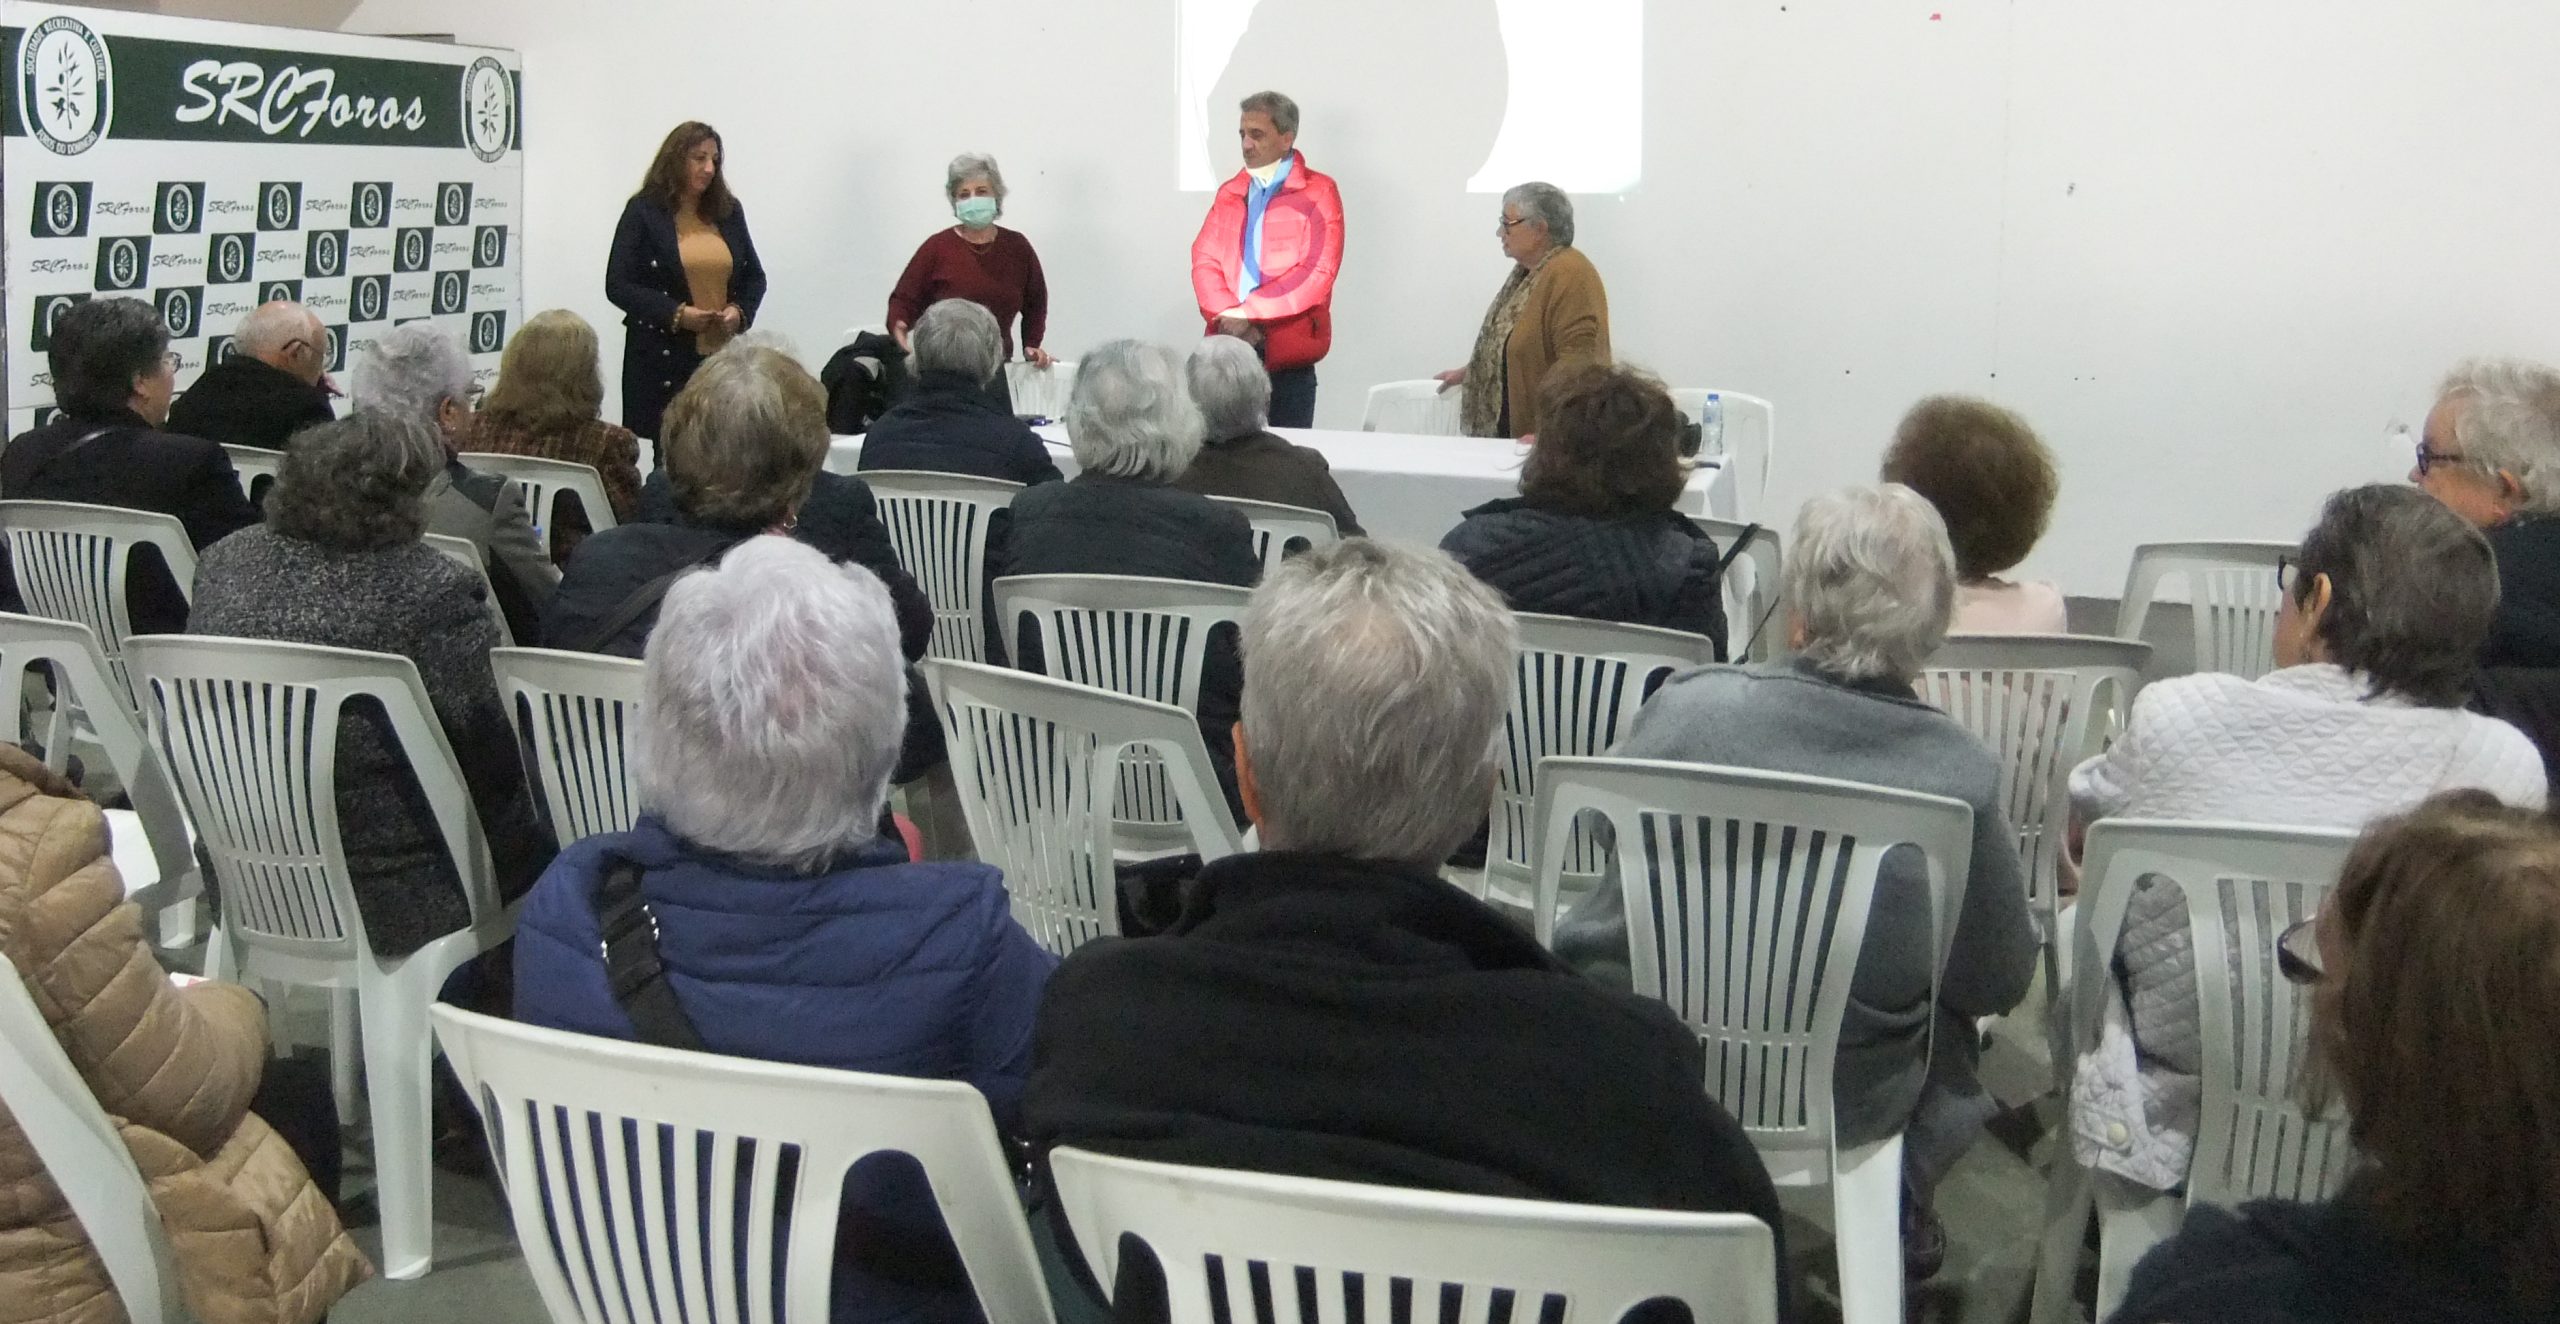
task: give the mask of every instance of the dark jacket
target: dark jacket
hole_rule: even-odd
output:
[[[1176,487],[1206,495],[1231,497],[1322,510],[1332,515],[1339,532],[1344,537],[1363,536],[1363,531],[1320,451],[1291,443],[1266,430],[1205,445],[1184,474],[1175,480]]]
[[[921,376],[917,392],[881,416],[864,435],[859,464],[860,469],[918,470],[980,476],[1030,485],[1061,481],[1064,477],[1036,432],[1009,412],[981,386],[958,374],[934,372]]]
[[[116,506],[175,515],[180,521],[198,551],[259,520],[227,455],[216,442],[152,429],[138,414],[120,410],[115,415],[85,419],[61,416],[14,439],[0,455],[0,499],[28,499]],[[172,633],[187,629],[188,601],[155,549],[137,549],[126,592],[133,633]],[[14,577],[8,583],[7,606],[18,608]]]
[[[2235,1211],[2203,1204],[2191,1208],[2178,1234],[2146,1255],[2135,1268],[2127,1293],[2111,1324],[2509,1324],[2524,1321],[2560,1321],[2560,1306],[2525,1311],[2501,1288],[2502,1268],[2475,1247],[2416,1249],[2394,1239],[2349,1199],[2314,1205],[2277,1201],[2252,1202]]]
[[[2495,557],[2500,593],[2495,616],[2479,657],[2482,667],[2560,668],[2560,516],[2525,515],[2484,530]]]
[[[287,371],[245,354],[238,355],[207,368],[170,408],[167,430],[226,444],[281,450],[292,434],[307,426],[334,421],[335,413],[328,394],[315,383],[307,383]]]
[[[624,313],[623,425],[639,436],[658,438],[664,409],[701,361],[693,334],[671,330],[676,310],[691,300],[672,209],[652,198],[635,194],[626,204],[612,240],[605,280],[607,298]],[[752,326],[768,289],[767,275],[754,246],[740,205],[717,226],[733,257],[728,297],[743,313],[742,330]]]
[[[315,644],[400,655],[414,662],[482,820],[502,896],[511,899],[527,890],[552,854],[551,844],[536,821],[511,730],[488,663],[496,638],[479,578],[420,541],[378,551],[340,552],[262,526],[240,532],[207,550],[200,563],[192,633]],[[340,722],[336,768],[339,827],[370,943],[382,956],[404,955],[469,920],[459,882],[409,762],[378,706],[359,701]]]
[[[1046,1152],[1061,1144],[1147,1160],[1472,1194],[1669,1210],[1749,1212],[1783,1232],[1773,1185],[1746,1135],[1705,1093],[1700,1042],[1662,1005],[1586,982],[1538,946],[1526,931],[1433,875],[1318,855],[1268,852],[1224,858],[1204,868],[1167,935],[1086,945],[1059,967],[1041,1010],[1023,1122],[1046,1182]]]
[[[1708,536],[1686,516],[1671,510],[1602,520],[1543,508],[1526,498],[1506,498],[1473,508],[1439,545],[1502,595],[1514,610],[1677,629],[1704,635],[1715,641],[1718,659],[1725,657],[1727,630],[1719,572],[1720,553]]]
[[[1056,961],[1014,922],[999,872],[974,862],[910,863],[895,840],[874,843],[813,877],[786,874],[692,846],[651,814],[628,832],[593,838],[569,846],[527,899],[517,931],[515,1011],[527,1023],[626,1041],[640,1037],[607,984],[596,901],[597,886],[616,856],[642,866],[641,890],[660,926],[657,947],[678,1003],[710,1052],[746,1058],[969,1083],[984,1094],[1001,1130],[1015,1132],[1037,1004]],[[884,1266],[869,1238],[857,1238],[857,1253],[840,1261],[835,1320],[973,1317],[974,1300],[961,1277],[955,1294],[899,1288],[853,1268]],[[874,1212],[948,1258],[947,1238],[915,1168],[863,1164],[846,1185],[850,1216]]]

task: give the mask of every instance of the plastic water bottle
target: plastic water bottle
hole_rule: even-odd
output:
[[[1719,392],[1708,392],[1700,411],[1699,420],[1701,428],[1700,452],[1704,457],[1721,459],[1725,454],[1721,397]]]

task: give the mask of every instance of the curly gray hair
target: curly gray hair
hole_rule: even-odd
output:
[[[1812,498],[1800,509],[1783,574],[1783,596],[1804,635],[1798,656],[1825,673],[1844,680],[1911,680],[1943,642],[1953,615],[1956,595],[1955,557],[1942,518],[1926,498],[1899,483],[1844,488]]]
[[[304,428],[289,440],[275,480],[263,499],[268,528],[340,552],[378,551],[416,541],[426,529],[425,491],[446,462],[437,434],[418,420],[378,410],[358,410],[345,419]]]
[[[2439,386],[2438,399],[2458,402],[2451,429],[2463,465],[2487,478],[2502,471],[2513,476],[2522,494],[2517,506],[2530,513],[2560,512],[2560,371],[2532,362],[2514,359],[2471,359],[2456,366]]]
[[[1074,459],[1085,472],[1168,483],[1187,468],[1200,449],[1203,431],[1202,418],[1184,388],[1182,360],[1172,349],[1127,338],[1097,347],[1079,364],[1065,418]]]
[[[1537,180],[1515,186],[1503,194],[1504,205],[1518,208],[1522,220],[1544,225],[1552,243],[1558,247],[1568,247],[1574,242],[1575,230],[1573,206],[1568,196],[1554,185]]]
[[[952,158],[946,170],[946,200],[956,206],[960,188],[972,180],[983,180],[991,187],[997,206],[997,216],[1002,217],[1004,202],[1010,194],[996,161],[990,154],[965,152]]]
[[[416,421],[440,432],[439,414],[445,401],[467,404],[472,380],[470,364],[456,336],[430,322],[421,321],[398,326],[376,339],[358,363],[352,389],[352,400],[357,410],[373,410]]]

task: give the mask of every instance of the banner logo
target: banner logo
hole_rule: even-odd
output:
[[[208,265],[210,282],[218,284],[246,283],[253,276],[254,236],[237,234],[215,236],[209,247]]]
[[[228,362],[237,355],[236,339],[228,334],[211,339],[207,346],[206,361],[209,366]]]
[[[159,290],[154,297],[162,322],[173,340],[193,339],[197,334],[201,310],[200,291],[194,287],[176,287]]]
[[[486,310],[475,314],[472,321],[470,339],[470,351],[474,354],[492,354],[502,351],[505,338],[505,316],[502,311]]]
[[[111,118],[111,65],[105,43],[79,19],[57,15],[38,24],[23,35],[18,49],[16,93],[23,129],[49,151],[63,155],[79,155],[106,136]]]
[[[40,295],[35,300],[31,321],[30,350],[42,353],[49,349],[54,326],[69,309],[88,300],[91,296],[85,293]]]
[[[477,268],[498,268],[504,265],[506,246],[506,228],[502,226],[484,226],[478,228],[475,236],[473,265]]]
[[[391,185],[381,182],[366,182],[357,184],[351,211],[355,228],[377,228],[388,224],[391,210],[390,201]]]
[[[139,289],[146,283],[149,269],[150,238],[137,236],[115,236],[101,239],[95,266],[95,288],[102,291]]]
[[[512,143],[516,112],[513,82],[503,65],[494,58],[483,56],[473,61],[463,74],[461,99],[465,143],[481,162],[493,163],[502,159]]]
[[[301,299],[301,282],[297,280],[276,280],[262,283],[258,302],[263,303],[283,301],[300,303]]]
[[[91,183],[87,181],[40,183],[35,190],[34,214],[30,226],[31,238],[81,237],[86,235],[90,211]]]
[[[346,366],[346,337],[343,327],[335,325],[324,325],[324,359],[327,371],[334,373],[344,371]]]
[[[355,278],[350,291],[351,321],[366,322],[381,320],[387,310],[389,299],[387,278],[380,275],[369,275]]]
[[[395,271],[404,273],[426,271],[431,258],[432,230],[425,228],[412,228],[400,230],[394,257]]]
[[[471,186],[466,183],[445,183],[439,188],[438,225],[457,226],[469,224],[471,216]]]
[[[344,231],[319,230],[309,233],[304,274],[307,278],[332,278],[344,274]]]
[[[296,182],[269,182],[260,187],[260,230],[291,230],[298,227],[300,218],[300,184]]]
[[[187,234],[196,232],[202,219],[202,200],[203,184],[190,182],[163,182],[158,185],[154,211],[154,232],[160,234]]]
[[[435,284],[432,312],[439,315],[463,312],[467,300],[468,282],[465,273],[457,271],[438,273]]]

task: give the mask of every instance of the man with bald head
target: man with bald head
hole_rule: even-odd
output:
[[[167,430],[224,443],[280,450],[296,430],[335,418],[330,398],[335,392],[326,375],[327,335],[319,319],[300,303],[279,300],[260,305],[243,318],[233,333],[233,355],[208,367],[171,408]]]

